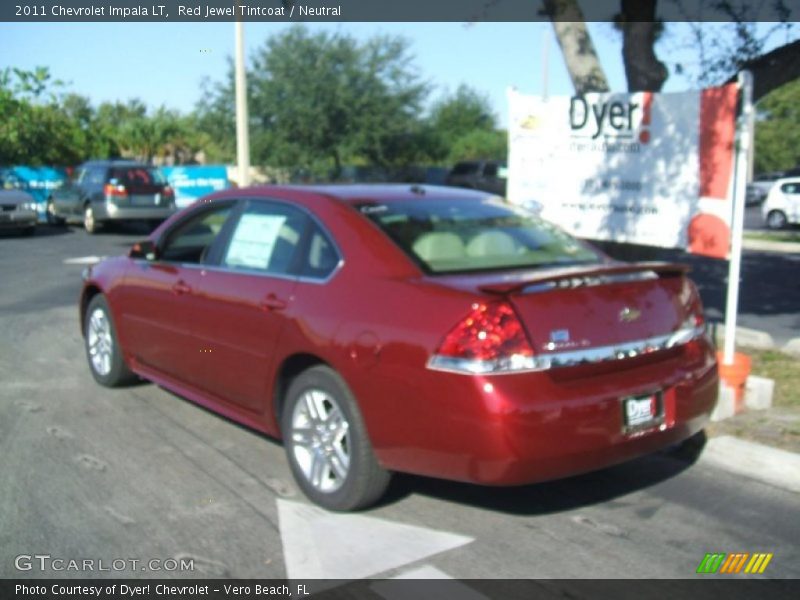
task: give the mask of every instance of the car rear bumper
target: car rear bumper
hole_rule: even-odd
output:
[[[16,210],[12,211],[4,211],[0,212],[0,229],[7,229],[26,228],[33,227],[37,224],[38,216],[35,211],[24,210]]]
[[[600,372],[579,372],[577,376],[551,372],[486,377],[439,373],[426,377],[415,393],[400,401],[419,415],[409,427],[396,414],[389,427],[383,426],[383,417],[372,434],[372,418],[367,421],[378,457],[388,469],[487,485],[517,485],[561,478],[606,467],[677,444],[703,429],[717,400],[718,376],[712,347],[703,341],[702,358],[687,368],[684,349],[677,349],[665,360],[642,359],[635,368],[619,365]],[[662,393],[663,422],[633,433],[624,430],[623,398],[657,391]]]
[[[162,220],[166,219],[176,212],[177,208],[173,207],[151,206],[132,206],[122,207],[109,203],[107,204],[101,204],[94,208],[95,212],[95,219],[100,221],[133,220]]]

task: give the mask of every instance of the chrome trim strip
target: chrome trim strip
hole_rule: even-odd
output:
[[[615,360],[622,360],[669,349],[682,345],[704,334],[705,327],[684,327],[671,333],[616,345],[611,345],[588,349],[560,352],[532,357],[516,356],[509,359],[489,361],[462,359],[438,355],[433,355],[426,365],[428,369],[450,372],[465,375],[489,374],[500,375],[543,371],[558,368],[600,363]]]
[[[331,272],[324,278],[315,278],[306,276],[294,275],[283,273],[274,273],[255,269],[224,267],[217,265],[212,265],[196,263],[177,263],[180,267],[207,271],[211,271],[264,277],[295,281],[323,285],[329,282],[339,271],[344,266],[344,261],[340,256],[340,260]],[[170,263],[164,261],[165,264],[176,264]]]

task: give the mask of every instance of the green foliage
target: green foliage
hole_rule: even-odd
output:
[[[17,69],[6,69],[0,72],[0,164],[65,164],[76,157],[75,143],[80,141],[80,132],[57,100],[57,96],[51,88],[61,86],[60,82],[49,83],[50,75],[46,68],[37,67],[35,71],[28,72]]]
[[[272,37],[254,53],[248,75],[248,100],[250,120],[251,162],[317,178],[337,177],[345,165],[377,167],[388,170],[422,164],[449,164],[469,158],[499,159],[506,156],[506,134],[497,130],[489,99],[465,85],[435,103],[426,117],[423,109],[432,87],[419,76],[405,38],[379,35],[362,42],[345,33],[312,32],[299,25]],[[0,164],[71,165],[90,158],[133,157],[147,161],[166,157],[178,164],[190,161],[200,151],[208,162],[234,162],[236,146],[234,69],[230,61],[227,75],[221,82],[203,81],[200,98],[192,114],[186,116],[164,107],[153,110],[137,99],[102,103],[96,107],[83,95],[63,92],[63,83],[53,79],[44,66],[31,71],[10,68],[0,72]]]
[[[62,82],[52,80],[47,68],[38,67],[32,72],[9,68],[0,72],[0,164],[57,165],[73,165],[94,157],[108,157],[129,156],[149,161],[157,156],[171,156],[178,162],[189,160],[199,150],[209,143],[207,135],[199,131],[194,117],[186,117],[164,108],[151,112],[141,100],[132,100],[125,102],[104,103],[95,109],[87,98],[73,93],[65,94],[61,92]]]
[[[201,131],[207,136],[208,141],[204,146],[207,160],[218,162],[234,162],[236,154],[235,98],[233,66],[229,59],[228,76],[221,82],[212,82],[205,78],[201,85],[201,97],[192,116],[193,123],[197,131]],[[255,156],[264,156],[265,149],[261,147],[262,139],[257,134],[254,138],[251,132],[251,153]],[[251,126],[251,131],[258,128],[258,125]]]
[[[755,144],[755,172],[783,170],[795,167],[800,163],[800,79],[774,90],[757,104],[758,118],[756,123]]]
[[[481,129],[475,129],[458,137],[450,149],[448,156],[451,163],[470,159],[503,160],[507,159],[508,133],[504,131]]]
[[[411,66],[407,42],[400,38],[377,36],[363,43],[346,34],[322,32],[312,34],[305,27],[295,27],[270,39],[255,54],[249,76],[250,111],[253,152],[253,162],[310,171],[319,175],[332,171],[335,177],[345,163],[367,162],[381,166],[400,164],[415,159],[414,138],[418,131],[417,117],[427,88]],[[231,85],[218,88],[224,98],[230,96]]]
[[[506,152],[505,133],[495,131],[496,122],[487,98],[465,86],[434,104],[428,118],[422,116],[422,107],[431,87],[419,78],[405,39],[379,35],[362,43],[347,34],[313,33],[300,25],[269,39],[254,55],[248,75],[251,157],[252,163],[284,168],[313,177],[336,176],[344,165],[367,165],[385,168],[427,163],[450,164],[472,152],[471,157],[502,158]],[[196,109],[197,122],[213,141],[208,154],[232,161],[235,155],[234,75],[232,65],[224,82],[204,82],[203,96]]]
[[[461,85],[454,94],[438,101],[431,110],[430,124],[432,135],[432,143],[428,146],[432,160],[449,164],[468,159],[500,159],[505,158],[507,151],[506,133],[496,130],[496,122],[488,98],[465,85]]]

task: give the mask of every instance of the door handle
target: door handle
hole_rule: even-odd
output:
[[[262,310],[269,311],[280,310],[285,309],[287,305],[286,301],[279,298],[274,294],[270,292],[261,302],[260,306]]]
[[[172,291],[177,295],[181,295],[191,293],[192,288],[182,280],[178,280],[172,287]]]

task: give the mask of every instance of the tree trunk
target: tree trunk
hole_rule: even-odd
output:
[[[342,171],[341,158],[338,149],[334,147],[332,150],[332,157],[334,161],[334,171],[332,175],[332,181],[338,181],[341,175]]]
[[[668,77],[668,71],[665,65],[656,57],[654,49],[657,28],[661,25],[655,22],[656,0],[622,0],[621,6],[622,12],[620,16],[623,35],[623,57],[629,92],[646,91],[659,91]]]
[[[589,33],[581,10],[576,0],[544,0],[545,12],[551,21],[565,60],[566,65],[575,89],[576,94],[583,94],[589,92],[606,92],[610,89],[604,72]]]

